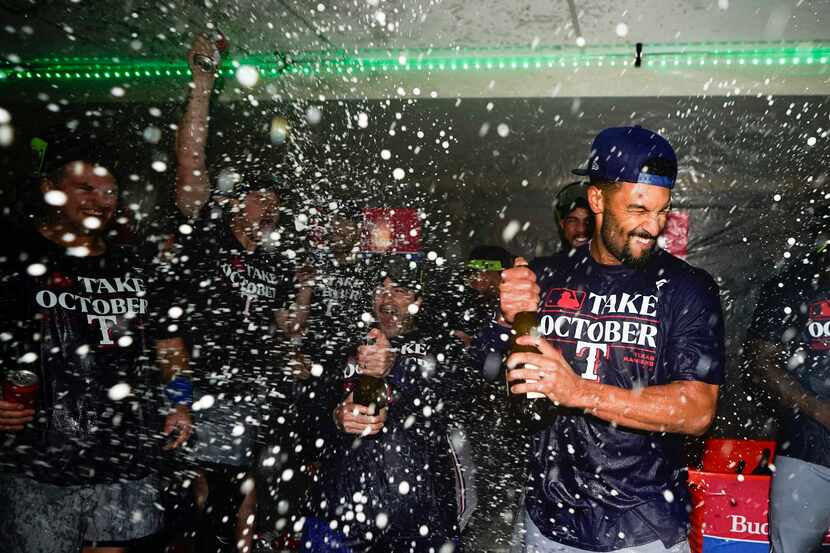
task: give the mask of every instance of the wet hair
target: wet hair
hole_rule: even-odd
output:
[[[427,287],[427,277],[422,254],[382,254],[373,260],[375,280],[378,284],[383,282],[385,278],[389,278],[399,286],[408,290],[418,297],[423,297]]]
[[[589,186],[595,187],[599,189],[604,193],[612,192],[618,190],[622,185],[622,183],[618,181],[590,181]]]
[[[560,220],[564,219],[573,211],[578,208],[582,208],[590,212],[590,207],[586,198],[578,197],[569,203],[557,206],[559,212],[559,216]]]

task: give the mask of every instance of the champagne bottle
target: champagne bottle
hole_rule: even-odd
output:
[[[362,374],[358,378],[354,390],[353,401],[357,404],[367,406],[373,406],[375,415],[387,405],[387,395],[385,379]]]
[[[519,379],[515,379],[511,381],[506,381],[509,411],[513,417],[519,421],[532,432],[545,428],[551,423],[555,413],[555,409],[552,403],[548,401],[544,394],[537,392],[531,392],[524,394],[515,394],[510,391],[510,386],[526,381]],[[520,345],[515,342],[520,336],[533,335],[537,332],[538,320],[535,312],[519,312],[514,319],[510,353],[528,352],[533,353],[541,353],[535,346]],[[525,364],[524,367],[535,368],[532,364]]]
[[[372,376],[364,374],[360,374],[355,385],[353,399],[354,403],[370,407],[374,407],[373,413],[376,414],[387,405],[387,390],[385,378]],[[374,345],[374,339],[366,338],[366,345]]]
[[[536,353],[540,353],[538,349],[534,346],[522,345],[516,343],[517,339],[522,336],[530,336],[534,334],[538,325],[537,313],[530,311],[527,311],[516,314],[512,327],[513,331],[510,354],[523,352]],[[524,382],[523,380],[507,381],[507,389],[508,395],[526,400],[533,400],[546,397],[542,394],[537,392],[530,392],[526,394],[513,394],[510,390],[510,386]],[[537,368],[532,365],[524,365],[529,368]]]

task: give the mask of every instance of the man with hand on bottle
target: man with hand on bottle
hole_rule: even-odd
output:
[[[368,342],[341,356],[340,375],[330,392],[319,397],[320,408],[331,413],[318,489],[314,515],[307,518],[302,544],[305,550],[317,552],[398,551],[437,551],[448,543],[457,544],[457,509],[455,499],[454,466],[447,434],[453,411],[450,407],[462,346],[448,331],[444,332],[424,313],[425,291],[423,264],[413,255],[394,254],[380,259],[373,299],[373,313],[377,327],[366,332]],[[325,371],[338,370],[333,365]]]
[[[500,289],[502,318],[490,330],[505,351],[511,323],[521,311],[537,313],[539,336],[519,337],[517,345],[538,347],[539,353],[513,353],[507,360],[512,394],[542,393],[553,406],[556,415],[545,428],[535,434],[524,517],[524,552],[623,551],[627,553],[688,552],[688,499],[681,455],[683,435],[702,435],[714,419],[719,386],[724,380],[723,320],[716,284],[708,274],[655,247],[665,225],[677,172],[675,151],[661,135],[639,127],[607,128],[595,138],[585,174],[589,175],[588,202],[597,222],[591,242],[574,251],[535,261],[529,266],[521,259],[504,274]]]

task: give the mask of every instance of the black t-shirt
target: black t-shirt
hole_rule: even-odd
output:
[[[814,264],[798,266],[769,281],[761,290],[759,301],[749,333],[750,337],[783,346],[788,356],[780,361],[783,368],[809,393],[825,402],[830,401],[830,288],[827,281],[815,277],[819,271]],[[830,468],[830,430],[804,413],[795,411],[786,421],[780,454]]]
[[[5,434],[0,463],[3,471],[24,472],[41,481],[64,485],[139,478],[150,472],[152,453],[159,453],[161,389],[159,372],[151,365],[147,347],[148,289],[151,285],[146,272],[130,248],[109,243],[103,256],[86,256],[76,250],[67,250],[28,228],[7,235],[2,246],[0,288],[0,372],[28,368],[41,378],[37,417],[31,428],[22,432]]]
[[[421,321],[418,327],[403,335],[390,340],[390,347],[398,352],[395,363],[386,379],[390,401],[384,429],[377,435],[363,439],[334,429],[330,410],[327,421],[331,431],[324,447],[329,451],[321,472],[320,491],[326,502],[314,502],[323,507],[321,514],[328,520],[350,521],[348,513],[360,505],[367,518],[347,523],[354,527],[350,535],[363,537],[369,531],[373,532],[376,540],[386,534],[417,537],[420,525],[427,525],[431,535],[448,540],[455,534],[456,515],[454,473],[457,467],[453,460],[448,439],[448,427],[458,415],[464,379],[459,376],[465,367],[461,343],[428,321]],[[358,344],[352,344],[352,354],[342,353],[337,383],[326,399],[332,409],[349,394],[358,378],[353,356]],[[378,532],[375,522],[378,513],[385,513],[388,518],[388,527]]]
[[[361,254],[351,260],[339,263],[328,256],[317,259],[314,266],[315,273],[309,327],[304,348],[317,361],[326,363],[326,358],[335,352],[362,339],[368,331],[371,311],[372,292],[376,282],[377,270],[371,256]]]
[[[295,252],[285,244],[276,243],[269,247],[261,246],[249,253],[232,234],[229,215],[218,205],[212,204],[205,207],[197,220],[180,226],[175,238],[175,245],[169,258],[160,269],[158,279],[164,292],[158,303],[161,335],[166,337],[183,336],[190,346],[194,385],[202,393],[229,398],[236,394],[275,389],[281,397],[289,397],[291,379],[284,362],[285,343],[275,326],[275,312],[286,306],[294,292],[294,264],[289,252]]]
[[[594,261],[587,246],[530,263],[541,287],[540,331],[562,354],[580,377],[625,389],[668,384],[677,381],[699,381],[720,385],[724,379],[724,326],[717,285],[708,274],[659,249],[645,268],[639,271],[623,265],[603,266]],[[546,430],[535,433],[526,506],[533,521],[550,540],[592,551],[611,551],[659,540],[668,546],[686,539],[688,497],[682,460],[682,435],[646,432],[614,425],[581,412],[563,410]],[[479,341],[494,349],[506,351],[506,329],[494,324]]]

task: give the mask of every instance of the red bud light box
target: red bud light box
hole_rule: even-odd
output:
[[[767,441],[712,439],[707,441],[703,461],[703,471],[689,469],[689,485],[692,503],[690,542],[692,553],[769,553],[769,496],[771,476],[750,474],[762,461],[774,460],[775,442]],[[825,549],[830,542],[825,539]],[[736,474],[740,470],[745,474]]]

